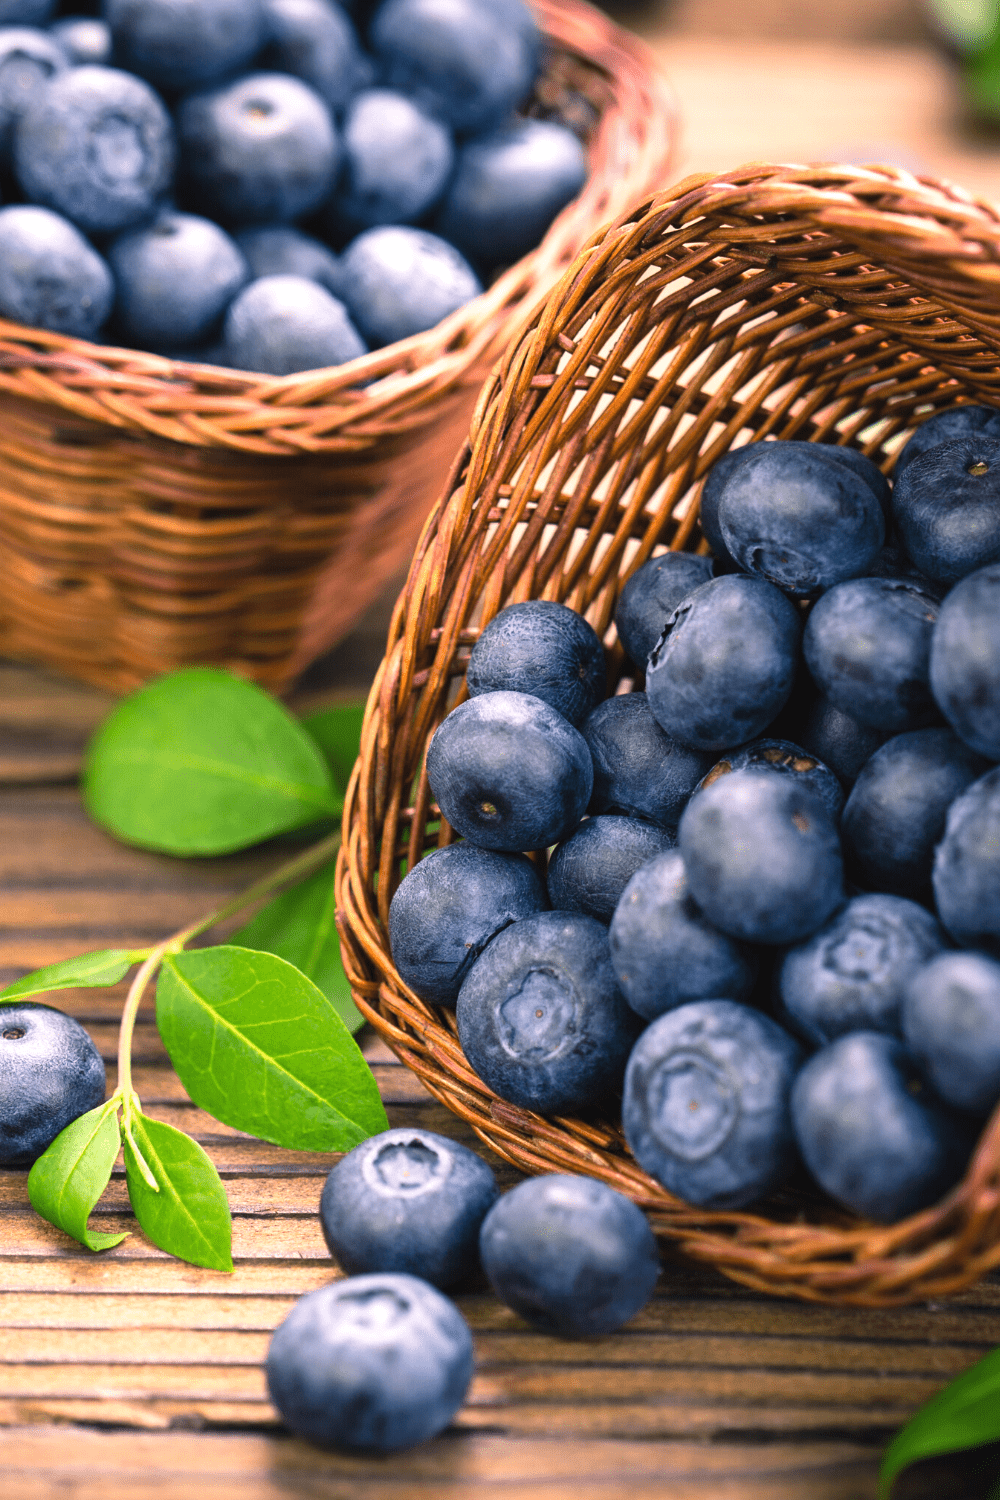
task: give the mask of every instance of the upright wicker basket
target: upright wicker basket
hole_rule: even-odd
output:
[[[666,180],[677,128],[670,94],[645,47],[580,0],[530,0],[549,44],[533,107],[544,114],[588,100],[597,120],[589,143],[590,175],[584,193],[555,220],[539,248],[502,275],[487,291],[434,329],[336,368],[279,378],[261,377],[101,346],[0,321],[0,653],[120,690],[190,661],[222,663],[278,689],[345,632],[408,557],[470,418],[478,389],[519,321],[551,286],[596,228]]]
[[[428,849],[455,837],[432,801],[423,760],[430,735],[463,692],[468,651],[482,626],[509,602],[533,598],[559,599],[580,610],[613,643],[612,616],[621,583],[659,547],[698,547],[698,484],[714,460],[741,439],[800,438],[857,446],[890,471],[900,436],[937,409],[967,399],[1000,405],[1000,214],[959,189],[888,169],[778,167],[755,164],[717,178],[697,177],[653,198],[589,242],[485,387],[449,488],[428,520],[391,624],[386,653],[369,700],[360,754],[347,796],[337,891],[345,962],[358,1005],[401,1058],[497,1152],[525,1172],[576,1171],[602,1178],[643,1206],[660,1235],[744,1284],[786,1296],[865,1305],[889,1305],[951,1294],[1000,1262],[1000,1113],[988,1124],[963,1183],[939,1205],[887,1229],[859,1222],[814,1198],[787,1197],[758,1212],[707,1212],[679,1202],[635,1165],[615,1119],[543,1119],[497,1099],[466,1064],[451,1013],[420,1002],[395,973],[387,939],[387,906],[403,872]],[[621,686],[627,666],[619,646],[611,644],[609,689]]]

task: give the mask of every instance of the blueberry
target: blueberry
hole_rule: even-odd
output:
[[[1000,564],[993,564],[969,575],[953,588],[943,602],[931,643],[930,684],[936,701],[955,732],[968,746],[994,761],[1000,760]]]
[[[0,314],[17,322],[83,338],[93,338],[109,316],[115,293],[113,278],[107,264],[69,221],[50,210],[32,205],[14,205],[0,209]]]
[[[607,699],[591,711],[580,728],[590,750],[595,774],[589,811],[596,813],[612,812],[642,818],[668,828],[676,828],[684,806],[695,785],[712,763],[709,753],[678,744],[665,734],[654,718],[645,693],[635,692]]]
[[[844,805],[844,792],[836,776],[817,758],[811,756],[799,746],[787,740],[762,737],[734,751],[714,764],[695,789],[693,796],[723,776],[739,770],[758,769],[789,777],[814,791],[823,803],[832,819],[838,822]]]
[[[263,10],[269,41],[256,63],[265,70],[296,75],[312,88],[332,110],[343,110],[357,90],[371,82],[374,70],[369,59],[362,54],[356,33],[341,6],[328,0],[263,0]]]
[[[910,732],[890,739],[872,754],[857,778],[842,819],[842,840],[850,874],[862,886],[928,903],[932,900],[931,878],[935,847],[943,837],[948,807],[971,783],[990,769],[988,763],[959,740],[949,729],[931,729]]]
[[[342,295],[362,334],[373,348],[383,346],[427,330],[480,294],[482,287],[471,267],[453,246],[427,231],[405,226],[384,226],[365,231],[352,241],[341,258]]]
[[[18,123],[14,145],[15,170],[22,188],[30,199],[58,211],[88,233],[113,233],[149,220],[159,199],[171,183],[174,161],[174,136],[170,118],[155,92],[140,79],[118,69],[84,65],[54,76],[35,96]]]
[[[93,16],[66,16],[58,20],[49,28],[50,35],[57,41],[73,65],[106,65],[111,62],[113,45],[110,29],[106,21]]]
[[[340,180],[326,211],[330,231],[341,240],[378,225],[414,223],[426,214],[440,197],[454,165],[454,147],[450,131],[402,94],[386,89],[370,89],[358,94],[351,103],[343,124],[344,161]]]
[[[875,463],[858,450],[840,444],[810,444],[809,446],[828,460],[846,466],[864,480],[878,500],[887,526],[889,521],[891,506],[891,488],[889,482]]]
[[[79,1023],[52,1007],[34,1002],[11,1001],[0,1004],[0,1166],[27,1166],[41,1155],[69,1123],[105,1102],[105,1066],[93,1042]]]
[[[955,952],[938,955],[912,975],[907,986],[902,1008],[903,1034],[913,1057],[939,1096],[955,1108],[979,1114],[988,1114],[1000,1099],[1000,964],[978,952]]]
[[[342,303],[313,280],[297,275],[266,276],[250,283],[231,303],[224,323],[223,344],[225,359],[232,367],[276,375],[346,363],[368,352]]]
[[[426,765],[431,788],[445,818],[460,835],[483,847],[513,852],[548,847],[566,838],[579,822],[589,802],[593,781],[593,767],[585,739],[557,710],[532,695],[502,691],[471,698],[451,712],[436,731],[427,752]]]
[[[461,1405],[472,1376],[474,1356],[470,1330],[455,1305],[425,1281],[406,1274],[375,1274],[346,1278],[300,1298],[272,1336],[266,1363],[267,1388],[285,1423],[296,1433],[325,1446],[370,1453],[394,1452],[421,1443],[444,1429]]]
[[[615,814],[588,818],[550,855],[547,882],[552,907],[562,911],[582,911],[605,924],[610,922],[621,893],[639,867],[661,852],[673,847],[676,841],[672,832],[640,819]]]
[[[759,769],[746,769],[722,776],[689,802],[679,825],[679,843],[694,900],[714,926],[738,939],[773,944],[792,944],[816,931],[843,900],[841,849],[836,828],[818,794],[792,778]]]
[[[661,635],[667,619],[678,605],[696,588],[714,576],[712,559],[678,551],[669,551],[644,563],[624,584],[615,611],[615,623],[623,648],[638,670],[644,671],[649,656]]]
[[[472,650],[465,678],[470,697],[500,690],[531,694],[552,706],[575,726],[580,724],[606,692],[606,663],[600,638],[582,615],[555,601],[538,600],[507,606],[484,628]]]
[[[723,750],[754,739],[770,724],[788,698],[794,683],[800,633],[799,613],[783,593],[763,579],[734,575],[715,578],[695,589],[670,616],[649,661],[645,687],[653,715],[667,734],[681,743],[704,750]]]
[[[206,86],[247,68],[266,36],[261,0],[103,0],[103,15],[111,30],[117,64],[163,90],[182,92]]]
[[[727,550],[743,569],[772,583],[796,597],[812,599],[839,582],[864,574],[876,559],[886,536],[883,512],[869,484],[844,463],[825,458],[816,444],[757,443],[728,477],[719,501],[718,520]]]
[[[1000,413],[993,408],[973,405],[958,405],[932,414],[916,430],[899,451],[894,470],[894,479],[898,480],[908,465],[915,459],[940,444],[978,435],[1000,440]]]
[[[718,1209],[743,1207],[778,1187],[795,1167],[796,1155],[789,1112],[789,1093],[802,1056],[800,1046],[772,1019],[730,999],[706,999],[679,1006],[650,1023],[634,1047],[626,1072],[622,1117],[627,1142],[638,1164],[672,1193],[691,1203]]]
[[[141,348],[186,347],[207,341],[218,328],[226,308],[251,275],[246,260],[232,239],[211,220],[180,213],[165,213],[150,227],[127,231],[113,241],[107,253],[117,286],[115,321],[127,341]]]
[[[746,445],[722,454],[715,462],[705,477],[699,503],[699,519],[702,532],[710,547],[714,558],[735,567],[735,563],[727,550],[719,521],[719,507],[723,491],[731,475],[753,453],[753,445]]]
[[[57,0],[0,0],[0,25],[7,26],[43,27],[48,21],[56,8]]]
[[[346,1273],[403,1272],[419,1277],[443,1290],[457,1284],[478,1269],[479,1225],[500,1194],[493,1172],[483,1159],[464,1146],[428,1130],[399,1128],[380,1133],[352,1149],[329,1173],[320,1200],[320,1223],[328,1247]]]
[[[874,563],[866,576],[905,580],[914,584],[932,596],[938,603],[945,592],[940,586],[930,580],[915,567],[906,554],[898,540],[893,538],[884,545]]]
[[[909,559],[929,580],[946,588],[977,569],[1000,559],[1000,430],[995,437],[972,436],[935,447],[912,461],[894,486],[892,509],[897,535]]]
[[[315,281],[335,296],[339,296],[339,273],[337,257],[324,244],[294,228],[277,224],[244,230],[236,236],[236,243],[248,262],[253,279],[276,275],[294,275]]]
[[[650,1299],[658,1277],[659,1259],[654,1235],[640,1209],[631,1200],[602,1183],[586,1177],[557,1174],[540,1176],[520,1183],[493,1205],[482,1227],[480,1241],[482,1262],[498,1298],[537,1328],[564,1337],[592,1337],[613,1332],[634,1316]]]
[[[496,936],[473,966],[461,987],[456,1009],[459,1038],[467,1060],[479,1077],[501,1098],[530,1111],[560,1115],[585,1109],[619,1086],[637,1027],[636,1019],[617,987],[609,953],[607,929],[593,918],[577,913],[543,912],[521,919]]]
[[[180,104],[177,114],[181,185],[189,205],[231,227],[290,222],[316,209],[330,193],[340,164],[341,146],[328,106],[314,91],[298,79],[285,74],[257,72],[213,90],[191,95]]]
[[[438,233],[455,244],[472,263],[488,267],[515,262],[539,243],[559,211],[579,194],[587,178],[587,162],[582,143],[569,128],[553,121],[517,118],[467,142],[458,153],[455,170],[434,224]]]
[[[759,966],[753,950],[718,931],[706,919],[690,895],[682,855],[675,849],[657,855],[635,872],[622,893],[612,918],[609,934],[611,957],[618,984],[631,1007],[647,1021],[690,1001],[723,996],[739,1001],[750,999]]]
[[[780,967],[779,989],[786,1016],[793,1028],[814,1045],[821,1046],[844,1034],[855,1031],[876,1031],[900,1034],[900,1008],[906,983],[917,969],[946,948],[946,937],[936,920],[921,905],[891,894],[874,893],[856,896],[807,941],[787,951]]]
[[[28,106],[37,96],[49,79],[67,71],[67,57],[56,38],[42,31],[23,26],[4,27],[0,28],[0,157],[6,162],[10,157],[16,127]]]
[[[538,65],[538,32],[525,6],[511,0],[496,8],[477,0],[385,0],[377,12],[369,36],[387,86],[412,96],[419,105],[461,133],[480,133],[498,123],[528,94]]]
[[[965,947],[982,948],[1000,957],[1000,767],[975,780],[952,804],[948,812],[944,837],[936,850],[932,880],[937,907],[942,923],[958,944]]]
[[[800,735],[801,745],[835,772],[844,787],[849,789],[855,782],[862,768],[873,753],[889,737],[887,731],[873,729],[860,723],[848,713],[837,707],[826,696],[820,695],[807,714]]]
[[[868,727],[890,735],[931,725],[939,716],[929,686],[929,661],[931,638],[938,616],[937,600],[911,583],[881,578],[862,578],[843,582],[824,595],[810,611],[803,638],[804,655],[811,674],[826,697],[841,710]]]
[[[962,1127],[933,1099],[902,1041],[878,1032],[862,1031],[843,1036],[818,1052],[803,1067],[792,1088],[792,1116],[801,1155],[820,1186],[847,1209],[878,1222],[891,1223],[935,1202],[961,1175],[970,1144]]]
[[[404,982],[424,1000],[453,1007],[468,970],[496,934],[518,920],[548,906],[545,885],[535,866],[522,854],[502,853],[465,844],[454,844],[426,855],[404,878],[390,902],[388,924],[392,959]]]

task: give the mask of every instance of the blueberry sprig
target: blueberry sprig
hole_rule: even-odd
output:
[[[231,1219],[225,1192],[215,1167],[196,1140],[145,1112],[132,1082],[131,1047],[138,1009],[155,979],[157,1024],[173,1065],[194,1103],[228,1125],[284,1147],[332,1152],[348,1150],[388,1125],[375,1081],[351,1033],[360,1023],[340,961],[334,918],[333,861],[341,836],[334,830],[232,899],[149,949],[93,951],[38,970],[0,992],[0,1006],[59,989],[115,985],[137,964],[120,1021],[117,1088],[108,1100],[71,1121],[34,1162],[28,1180],[29,1198],[40,1215],[94,1251],[109,1248],[126,1236],[92,1231],[87,1223],[123,1148],[129,1198],[140,1225],[157,1246],[196,1265],[231,1271]],[[220,670],[196,669],[173,673],[126,699],[99,730],[87,752],[84,799],[95,821],[128,843],[170,854],[220,854],[335,818],[343,802],[337,782],[354,760],[359,722],[358,708],[333,709],[302,726],[259,689]],[[274,898],[222,946],[189,949],[196,938],[267,897]]]

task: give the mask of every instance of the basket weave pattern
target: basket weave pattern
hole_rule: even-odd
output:
[[[532,112],[545,112],[584,96],[598,120],[588,144],[590,175],[583,192],[555,221],[538,248],[498,278],[488,290],[431,330],[336,368],[276,378],[178,362],[0,322],[0,654],[45,665],[120,690],[184,663],[217,661],[279,689],[344,633],[412,553],[424,516],[467,429],[477,392],[515,326],[557,279],[593,231],[663,182],[673,150],[675,123],[671,99],[644,46],[580,0],[531,0],[549,45]]]
[[[358,1006],[429,1089],[499,1154],[525,1172],[572,1171],[595,1175],[642,1205],[660,1236],[740,1282],[785,1296],[864,1305],[891,1305],[951,1294],[1000,1262],[1000,1117],[988,1125],[963,1182],[940,1204],[887,1229],[863,1223],[810,1195],[785,1194],[758,1212],[709,1212],[681,1203],[638,1168],[611,1118],[544,1119],[496,1098],[463,1059],[451,1013],[420,1001],[394,972],[387,937],[387,906],[403,872],[425,851],[455,838],[431,798],[423,760],[431,733],[463,694],[468,651],[483,625],[508,603],[531,598],[558,599],[585,613],[600,634],[608,633],[621,583],[659,547],[696,549],[698,484],[716,458],[737,442],[772,436],[853,444],[890,471],[900,437],[933,411],[965,399],[1000,405],[1000,220],[996,211],[955,188],[887,169],[750,166],[720,178],[695,177],[641,205],[630,218],[594,235],[484,389],[450,486],[427,522],[390,628],[386,654],[368,702],[360,757],[348,792],[337,884],[344,959]],[[611,691],[630,686],[620,645],[609,653]]]

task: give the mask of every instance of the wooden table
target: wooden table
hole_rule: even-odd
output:
[[[571,1343],[534,1333],[482,1288],[457,1298],[475,1333],[477,1367],[468,1402],[447,1434],[410,1454],[373,1461],[325,1454],[283,1434],[267,1398],[261,1365],[271,1331],[299,1296],[337,1275],[320,1235],[316,1205],[333,1158],[266,1146],[218,1124],[192,1106],[170,1067],[147,1007],[136,1028],[136,1085],[148,1112],[194,1134],[213,1157],[226,1183],[234,1215],[234,1275],[197,1270],[154,1249],[132,1221],[120,1169],[97,1214],[100,1225],[133,1231],[119,1247],[95,1256],[32,1214],[24,1171],[0,1170],[0,1426],[1,1500],[273,1500],[324,1496],[344,1500],[501,1500],[871,1500],[879,1453],[891,1432],[942,1384],[1000,1340],[1000,1281],[991,1280],[950,1304],[886,1312],[830,1309],[768,1299],[678,1262],[667,1263],[654,1301],[628,1327],[611,1338]],[[88,822],[74,784],[82,742],[109,705],[104,695],[23,668],[0,666],[0,981],[88,947],[148,945],[205,910],[279,857],[276,844],[244,858],[185,862],[122,848]],[[419,1124],[477,1143],[371,1035],[363,1040],[394,1125]],[[56,1002],[85,1023],[106,1058],[112,1088],[120,990],[63,992]],[[904,1493],[974,1500],[967,1467],[947,1464]],[[333,664],[342,690],[349,651]],[[515,1175],[496,1162],[505,1185]]]

